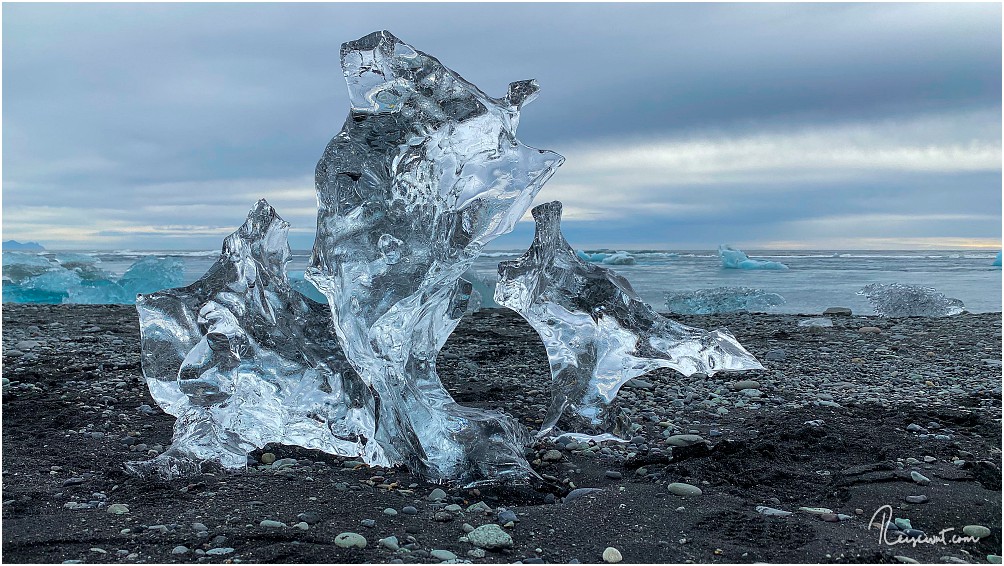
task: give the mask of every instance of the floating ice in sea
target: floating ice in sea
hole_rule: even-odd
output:
[[[500,262],[495,301],[516,311],[531,324],[544,341],[552,372],[552,402],[539,433],[568,433],[578,438],[605,439],[625,436],[631,432],[615,398],[620,387],[630,379],[660,367],[672,368],[686,375],[701,372],[711,375],[719,371],[762,369],[758,361],[741,346],[727,330],[721,329],[710,332],[680,324],[661,316],[639,298],[626,279],[607,269],[585,261],[571,248],[560,231],[561,203],[553,202],[536,206],[532,212],[537,225],[534,241],[525,254],[517,260]]]
[[[364,458],[373,464],[388,465],[392,462],[375,438],[377,398],[348,364],[332,330],[327,306],[307,299],[290,287],[285,270],[290,254],[286,238],[289,225],[262,199],[251,211],[244,225],[225,240],[220,258],[201,279],[184,288],[170,289],[142,296],[137,302],[142,340],[142,366],[152,397],[166,412],[177,417],[171,449],[152,460],[128,463],[127,468],[134,473],[169,478],[197,472],[202,461],[214,461],[227,468],[245,468],[248,452],[272,442],[297,445],[336,454]]]
[[[436,355],[468,307],[472,285],[459,279],[489,241],[512,230],[542,186],[564,159],[557,154],[524,146],[514,137],[521,107],[535,97],[538,87],[533,80],[512,83],[503,99],[490,97],[436,60],[383,31],[341,46],[342,71],[349,85],[350,115],[339,134],[332,139],[315,169],[319,208],[315,244],[306,276],[327,297],[336,331],[349,361],[381,402],[375,439],[397,461],[433,480],[456,479],[469,482],[524,479],[532,472],[523,455],[527,432],[513,419],[499,413],[458,406],[443,387],[436,372]]]
[[[762,290],[743,287],[718,287],[684,292],[671,292],[666,294],[666,306],[670,312],[680,314],[711,314],[744,311],[763,311],[771,307],[785,304],[785,300],[781,295]]]
[[[998,267],[1002,266],[1002,254],[1004,254],[1004,252],[999,251],[992,263],[993,266],[998,266]]]
[[[730,246],[724,244],[719,246],[718,252],[722,263],[722,268],[735,269],[758,270],[785,270],[790,269],[785,264],[773,261],[750,259],[744,252],[734,249]]]
[[[895,283],[888,284],[869,284],[857,293],[866,296],[878,315],[889,317],[907,317],[914,316],[937,317],[949,316],[963,312],[965,305],[961,300],[948,297],[933,288]]]
[[[579,258],[585,261],[610,265],[634,265],[637,259],[626,251],[617,251],[612,253],[600,252],[594,252],[592,253],[579,250],[575,252]]]

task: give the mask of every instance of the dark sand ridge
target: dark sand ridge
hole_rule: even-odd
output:
[[[447,551],[472,562],[600,562],[605,547],[617,547],[626,562],[897,562],[897,554],[924,562],[963,561],[986,564],[988,554],[1001,555],[1001,314],[965,314],[945,319],[832,317],[833,328],[799,328],[801,316],[773,315],[673,316],[678,321],[705,328],[727,326],[767,370],[702,379],[660,369],[630,383],[620,394],[640,429],[631,444],[594,446],[539,444],[534,466],[563,489],[530,502],[524,496],[446,488],[445,500],[428,500],[435,487],[398,470],[372,469],[341,458],[292,447],[272,446],[252,454],[274,453],[279,465],[252,465],[245,474],[209,474],[165,484],[125,476],[121,463],[145,457],[170,444],[173,419],[156,408],[140,375],[137,317],[132,306],[3,305],[3,560],[7,562],[391,562],[439,562]],[[537,336],[520,318],[506,311],[483,311],[465,319],[440,355],[439,372],[459,403],[509,410],[532,429],[542,416],[549,399],[547,360]],[[978,543],[885,545],[868,525],[871,515],[884,504],[930,536],[950,527],[949,540],[966,525],[983,525],[991,532]],[[507,531],[513,548],[485,552],[463,539],[466,527],[510,521],[509,510],[519,519]],[[342,532],[361,533],[369,542],[364,549],[338,547],[334,539]],[[799,507],[823,507],[852,518],[832,523]],[[672,482],[692,483],[704,493],[683,498],[667,490]],[[560,500],[572,486],[602,489],[564,503]],[[709,441],[668,450],[690,432]],[[795,512],[783,518],[756,512],[757,505]],[[392,535],[406,552],[390,550],[377,541]],[[128,506],[128,514],[108,513],[115,503]],[[906,496],[927,496],[926,503],[907,503]],[[922,474],[930,483],[915,481],[910,472]],[[289,526],[261,526],[264,519]]]

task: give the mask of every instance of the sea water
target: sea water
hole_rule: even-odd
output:
[[[752,258],[781,262],[790,268],[784,271],[723,269],[716,250],[625,250],[636,259],[634,264],[606,266],[627,278],[637,293],[659,311],[666,311],[666,293],[721,287],[741,287],[754,288],[781,295],[785,304],[765,308],[763,312],[817,314],[832,306],[850,307],[855,313],[874,314],[873,310],[865,297],[857,294],[864,286],[873,283],[898,283],[931,287],[947,296],[961,299],[969,312],[999,312],[1002,308],[1002,270],[993,264],[998,251],[853,251],[831,250],[810,251],[744,250]],[[146,257],[178,258],[182,260],[184,285],[196,281],[220,255],[218,250],[196,251],[73,251],[100,260],[96,265],[114,277],[120,276],[135,262]],[[523,250],[488,250],[477,259],[471,270],[489,286],[496,279],[498,262],[519,257]],[[288,267],[291,280],[300,280],[309,259],[309,250],[296,250]],[[59,252],[38,252],[42,257],[56,257]],[[584,250],[593,253],[601,250]]]

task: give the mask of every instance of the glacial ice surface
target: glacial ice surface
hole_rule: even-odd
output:
[[[344,456],[361,457],[374,464],[388,465],[391,461],[375,438],[377,397],[346,361],[332,328],[327,306],[306,298],[291,287],[285,270],[290,254],[286,238],[289,226],[263,199],[253,207],[244,225],[225,240],[220,257],[202,278],[189,286],[142,295],[136,305],[139,313],[142,345],[142,368],[152,397],[167,413],[177,417],[170,449],[152,460],[127,463],[127,469],[138,474],[169,478],[197,473],[202,462],[213,461],[227,468],[245,468],[248,452],[272,442],[296,445]],[[134,272],[145,279],[147,269],[158,270],[156,263],[142,265]]]
[[[785,270],[790,269],[785,264],[773,261],[751,259],[743,252],[724,244],[719,246],[718,252],[722,263],[722,268],[733,269],[760,270]]]
[[[536,225],[535,239],[523,257],[499,263],[499,280],[495,297],[496,302],[518,312],[541,336],[548,354],[552,377],[552,401],[539,434],[570,435],[577,438],[605,439],[622,438],[629,434],[628,423],[615,397],[623,384],[635,377],[657,368],[670,367],[688,376],[699,371],[709,375],[720,371],[762,369],[760,364],[725,328],[710,332],[686,326],[661,316],[639,298],[627,280],[610,270],[583,260],[569,245],[560,231],[561,202],[551,202],[535,207],[532,212]]]
[[[331,140],[317,165],[315,179],[319,205],[315,243],[306,276],[327,298],[336,331],[348,361],[381,402],[373,439],[392,463],[403,463],[434,481],[494,482],[521,481],[533,473],[523,456],[529,432],[506,414],[458,406],[442,385],[436,372],[436,355],[470,305],[472,285],[460,278],[488,242],[511,230],[563,158],[557,154],[524,146],[514,137],[521,107],[535,97],[538,87],[533,80],[513,82],[503,98],[490,97],[436,60],[383,30],[343,45],[340,54],[351,107],[341,132]]]
[[[965,305],[961,300],[948,297],[933,288],[897,283],[887,284],[869,284],[857,293],[865,296],[878,315],[888,317],[908,317],[912,316],[941,317],[954,315],[963,312]]]
[[[677,292],[670,292],[666,294],[666,307],[670,312],[680,314],[712,314],[745,311],[753,312],[766,310],[771,307],[785,304],[785,300],[781,295],[758,289],[743,287],[718,287],[693,291]]]
[[[3,302],[113,304],[133,304],[138,293],[146,293],[182,284],[183,266],[180,259],[148,257],[135,262],[121,277],[115,277],[100,267],[100,261],[93,257],[83,254],[61,252],[54,255],[52,260],[40,255],[16,252],[3,252]]]

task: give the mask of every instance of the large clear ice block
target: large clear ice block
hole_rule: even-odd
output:
[[[522,453],[530,434],[512,418],[496,412],[459,407],[443,387],[436,372],[436,356],[468,306],[470,284],[460,279],[487,243],[512,229],[541,187],[563,160],[558,154],[526,147],[514,137],[521,106],[537,95],[535,81],[513,82],[504,98],[490,97],[430,56],[409,46],[384,30],[342,45],[341,59],[352,108],[340,133],[332,139],[316,167],[318,210],[316,239],[306,277],[327,297],[337,333],[349,362],[382,402],[374,437],[392,457],[433,480],[455,479],[469,483],[517,480],[531,473]]]

